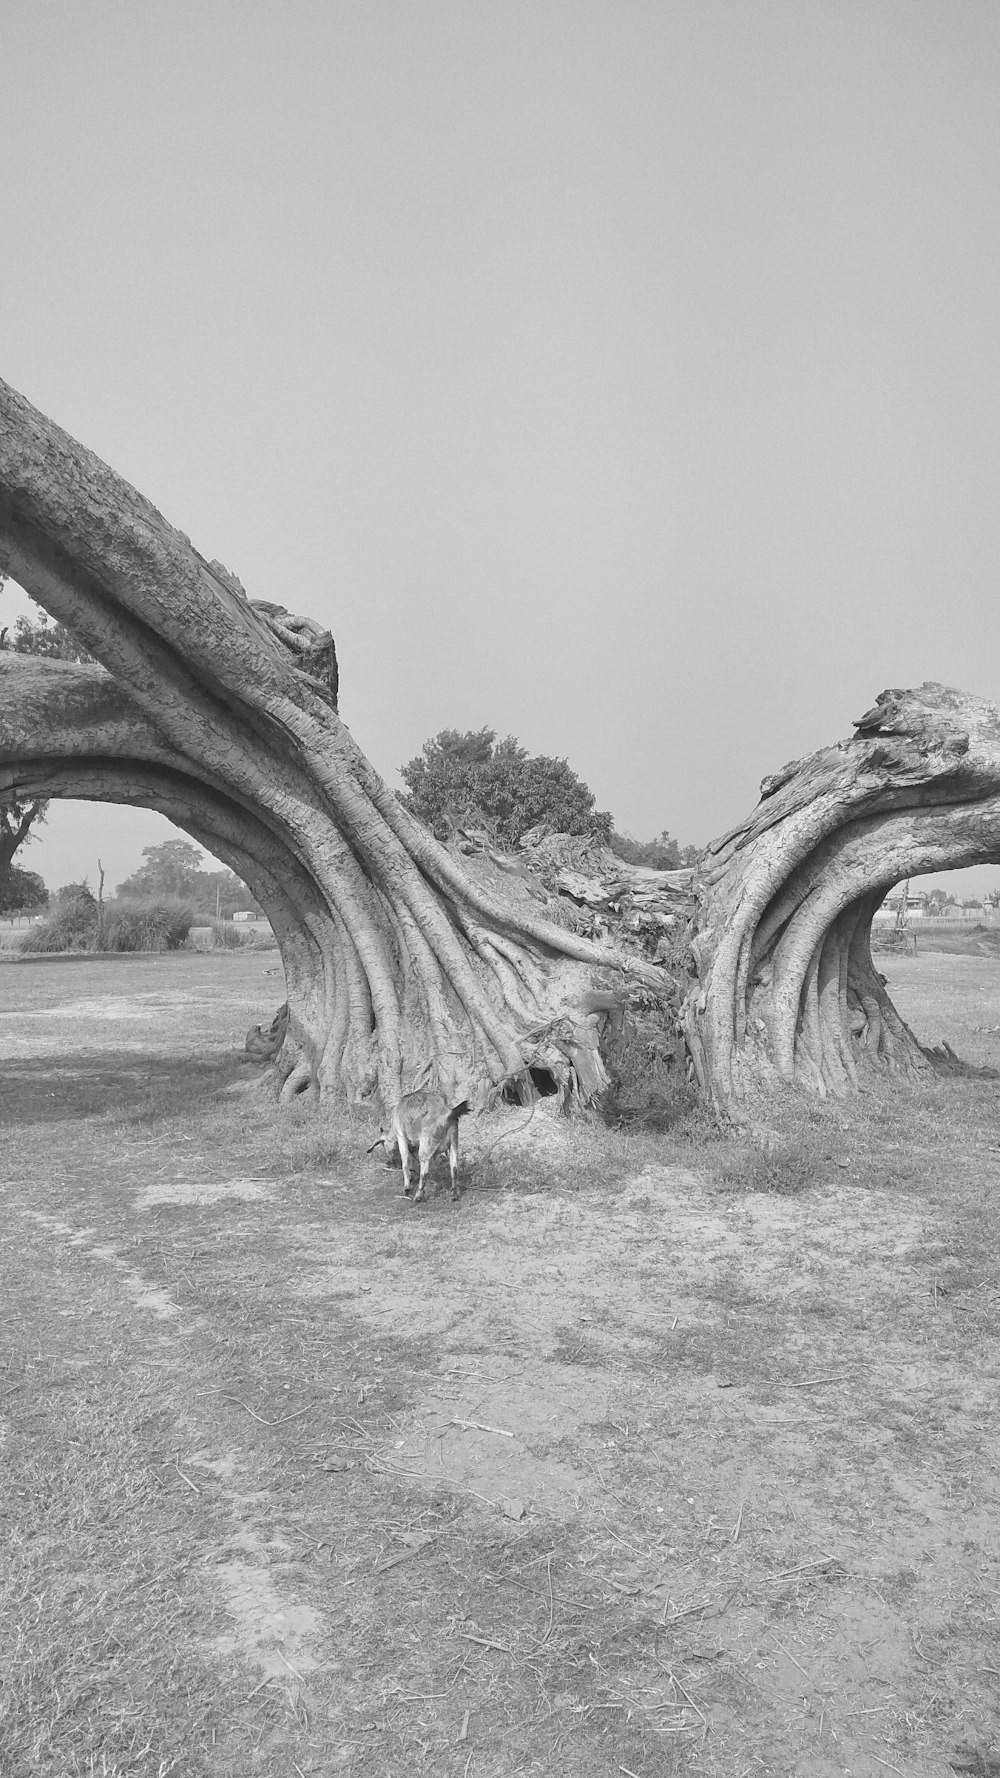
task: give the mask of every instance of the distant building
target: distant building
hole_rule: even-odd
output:
[[[938,916],[944,920],[996,924],[1000,911],[984,900],[968,899],[960,903],[954,902],[941,905]],[[893,891],[884,901],[873,917],[873,922],[882,925],[895,921],[901,909],[903,899],[901,891]],[[933,910],[928,905],[928,897],[923,894],[909,894],[906,904],[906,917],[908,922],[933,917]]]
[[[882,924],[896,920],[903,907],[903,896],[901,891],[893,891],[885,899],[873,917],[873,921]],[[927,897],[923,894],[909,894],[906,899],[906,916],[908,920],[927,918]]]

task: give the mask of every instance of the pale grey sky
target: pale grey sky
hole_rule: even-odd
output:
[[[496,1],[164,0],[152,7],[69,0],[1,0],[0,374],[125,475],[250,591],[330,623],[339,644],[345,720],[387,777],[439,728],[491,725],[535,750],[567,756],[624,830],[704,842],[753,806],[762,774],[843,734],[880,689],[934,679],[1000,697],[1000,230],[1000,10],[993,1],[763,0]],[[22,860],[57,884],[103,855],[113,883],[167,830],[153,818],[95,808],[53,810],[47,835]]]

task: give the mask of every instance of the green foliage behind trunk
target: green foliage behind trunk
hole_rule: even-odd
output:
[[[459,827],[486,831],[492,844],[502,849],[515,847],[522,834],[544,822],[554,831],[608,840],[613,829],[610,813],[596,810],[594,794],[563,759],[529,755],[512,735],[498,742],[492,729],[464,732],[446,730],[425,742],[421,754],[399,769],[408,789],[405,804],[441,838],[447,838]]]

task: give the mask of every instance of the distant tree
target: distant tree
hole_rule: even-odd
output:
[[[498,743],[495,730],[484,728],[478,731],[443,731],[424,743],[421,754],[399,769],[409,793],[402,798],[407,808],[442,838],[462,827],[485,829],[495,845],[513,847],[524,832],[543,822],[559,833],[591,834],[607,843],[613,830],[611,814],[596,810],[594,795],[564,759],[530,755],[511,735]]]
[[[42,616],[35,620],[23,615],[16,619],[12,635],[8,627],[0,627],[0,650],[80,663],[93,658],[81,650],[65,627]],[[0,808],[0,874],[9,867],[18,849],[35,835],[30,830],[44,824],[47,803],[45,799],[14,800]],[[7,581],[0,576],[0,594]]]
[[[226,917],[239,910],[259,912],[259,906],[243,882],[230,870],[205,871],[202,864],[204,853],[191,842],[179,838],[167,840],[158,846],[144,848],[142,855],[146,862],[131,876],[117,886],[116,895],[147,900],[167,896],[187,900],[196,911],[214,914],[217,910]]]
[[[31,827],[44,824],[47,801],[40,799],[24,801],[16,800],[0,808],[0,873],[11,868],[13,859],[20,846],[35,835],[31,834]]]
[[[946,908],[956,906],[956,897],[939,886],[928,892],[925,898],[925,905],[927,913],[936,916],[942,916]]]
[[[116,895],[149,898],[156,896],[194,897],[200,880],[204,878],[202,867],[203,852],[189,841],[178,838],[167,840],[159,845],[143,848],[142,856],[146,862],[132,876],[117,885]]]
[[[48,904],[48,892],[40,874],[9,865],[0,869],[0,915],[10,915],[39,910]]]
[[[629,835],[613,833],[610,840],[611,849],[626,862],[641,867],[663,870],[679,869],[684,861],[680,848],[667,830],[663,830],[658,839],[642,842]]]
[[[51,623],[44,618],[33,620],[23,615],[16,618],[13,634],[7,629],[0,630],[0,646],[16,654],[31,655],[79,663],[91,661],[93,657],[80,647],[67,629],[58,623]]]
[[[1000,907],[1000,887],[989,892],[985,899],[986,904],[994,908]]]

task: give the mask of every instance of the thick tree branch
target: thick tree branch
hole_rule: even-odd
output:
[[[764,782],[761,802],[747,821],[708,848],[700,870],[694,954],[698,981],[685,1003],[683,1022],[701,1080],[723,1108],[776,1080],[796,1081],[820,1093],[844,1093],[856,1086],[858,1059],[871,1056],[893,1071],[908,1073],[927,1067],[927,1058],[886,997],[870,954],[871,917],[890,887],[911,875],[1000,860],[1000,712],[997,707],[933,683],[912,692],[886,692],[858,723],[855,738],[796,762]]]
[[[429,1063],[482,1090],[539,1061],[566,1075],[565,1054],[535,1034],[561,1015],[588,1026],[580,1003],[594,979],[636,977],[658,983],[659,971],[613,946],[593,943],[480,884],[404,810],[363,756],[337,715],[335,654],[329,633],[270,604],[252,603],[228,571],[201,558],[182,534],[106,466],[0,384],[0,562],[105,668],[69,668],[46,678],[40,663],[5,660],[0,762],[10,798],[30,782],[76,787],[160,807],[244,876],[273,919],[289,972],[290,1019],[282,1065],[297,1086],[366,1095],[377,1087],[386,1105]],[[312,961],[291,965],[292,951]]]

